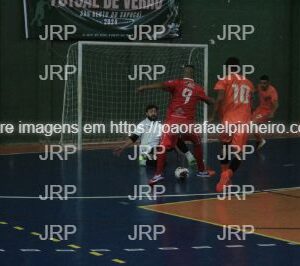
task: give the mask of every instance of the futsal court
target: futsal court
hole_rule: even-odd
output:
[[[135,160],[128,163],[127,154],[132,153],[129,148],[120,158],[113,155],[110,149],[83,151],[81,155],[75,155],[67,161],[41,161],[36,153],[1,155],[1,173],[5,173],[6,182],[2,184],[0,190],[1,194],[0,229],[1,234],[0,247],[1,265],[116,265],[120,264],[137,265],[299,265],[300,223],[299,203],[300,198],[299,163],[298,151],[300,147],[300,140],[296,138],[270,140],[261,152],[253,154],[243,163],[232,183],[238,185],[253,184],[256,192],[250,195],[243,201],[236,199],[218,200],[214,188],[218,179],[218,163],[215,159],[218,149],[218,143],[212,141],[208,145],[208,163],[217,170],[216,177],[200,178],[192,175],[184,182],[176,180],[172,174],[177,162],[176,154],[168,155],[167,178],[163,183],[166,188],[166,193],[154,201],[146,198],[130,201],[127,196],[133,194],[134,185],[145,184],[152,175],[153,169],[140,168]],[[64,201],[58,199],[42,201],[38,197],[43,191],[44,186],[50,184],[75,184],[81,189],[69,199]],[[67,241],[56,239],[41,241],[38,236],[43,232],[45,224],[71,224],[77,226],[77,233]],[[128,238],[136,224],[149,225],[164,225],[167,231],[155,240],[144,239],[133,241]],[[255,233],[247,235],[245,240],[236,239],[220,241],[217,237],[223,230],[223,225],[247,225],[254,225]]]
[[[0,266],[300,266],[300,0],[23,0],[1,0],[0,66]]]

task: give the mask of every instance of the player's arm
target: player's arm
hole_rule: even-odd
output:
[[[215,100],[211,97],[208,97],[207,95],[207,97],[202,100],[207,104],[207,105],[212,106],[215,104]]]
[[[272,108],[269,118],[273,118],[275,113],[277,110],[279,106],[278,99],[278,95],[276,89],[274,89],[272,93],[271,100],[272,98]]]
[[[164,84],[166,83],[161,83],[161,82],[159,83],[154,83],[146,85],[143,85],[137,88],[137,91],[140,92],[144,91],[145,90],[163,89],[165,89],[168,87]]]
[[[277,110],[279,106],[278,100],[277,100],[273,102],[272,106],[272,110],[270,114],[269,118],[273,118],[275,113]]]
[[[220,112],[221,108],[225,95],[225,91],[223,90],[218,90],[217,97],[215,101],[214,102],[214,107],[212,112],[209,118],[209,121],[212,122],[215,118],[216,114]]]
[[[212,111],[210,116],[209,117],[209,122],[210,122],[214,121],[216,114],[220,114],[221,110],[225,97],[225,91],[228,84],[226,79],[220,79],[215,85],[214,89],[217,93],[217,95],[216,99],[214,103],[213,111]]]
[[[116,147],[113,152],[114,152],[115,155],[120,156],[123,151],[124,150],[129,147],[137,141],[139,137],[138,135],[133,134],[131,135],[130,135],[128,139],[121,145]]]

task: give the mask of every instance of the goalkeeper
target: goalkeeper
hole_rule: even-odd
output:
[[[146,108],[146,118],[137,125],[137,129],[134,133],[130,135],[128,139],[123,145],[119,146],[114,149],[114,153],[119,156],[123,150],[130,146],[134,143],[140,138],[140,147],[139,164],[142,166],[146,166],[148,160],[154,160],[153,156],[155,152],[156,147],[159,145],[162,133],[162,124],[158,120],[158,107],[155,105],[148,105]],[[190,166],[197,164],[195,158],[186,145],[184,141],[180,138],[178,138],[177,147],[185,156]]]

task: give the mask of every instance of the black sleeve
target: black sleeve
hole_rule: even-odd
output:
[[[132,141],[134,143],[138,140],[139,136],[134,134],[130,135],[129,137]]]

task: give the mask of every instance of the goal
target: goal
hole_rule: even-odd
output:
[[[169,98],[168,93],[161,91],[148,91],[141,93],[136,93],[136,88],[140,85],[180,78],[182,74],[183,66],[187,64],[194,64],[196,72],[195,81],[207,89],[207,79],[208,49],[207,45],[183,44],[112,42],[97,42],[83,41],[70,45],[67,56],[67,65],[76,65],[77,73],[69,76],[65,84],[62,120],[62,124],[78,124],[78,134],[62,133],[61,138],[61,144],[76,144],[79,150],[86,144],[110,143],[124,139],[127,135],[123,133],[111,132],[111,123],[117,124],[125,121],[129,124],[136,124],[145,118],[145,107],[149,104],[156,104],[159,108],[159,118],[163,121]],[[128,75],[132,75],[136,66],[146,66],[150,69],[155,66],[164,72],[157,76],[157,80],[151,80],[153,76],[143,75],[141,81],[139,76],[136,80],[129,79]],[[197,122],[207,121],[207,107],[203,104],[199,104],[197,112]],[[87,124],[94,125],[97,132],[91,134],[82,128]]]

